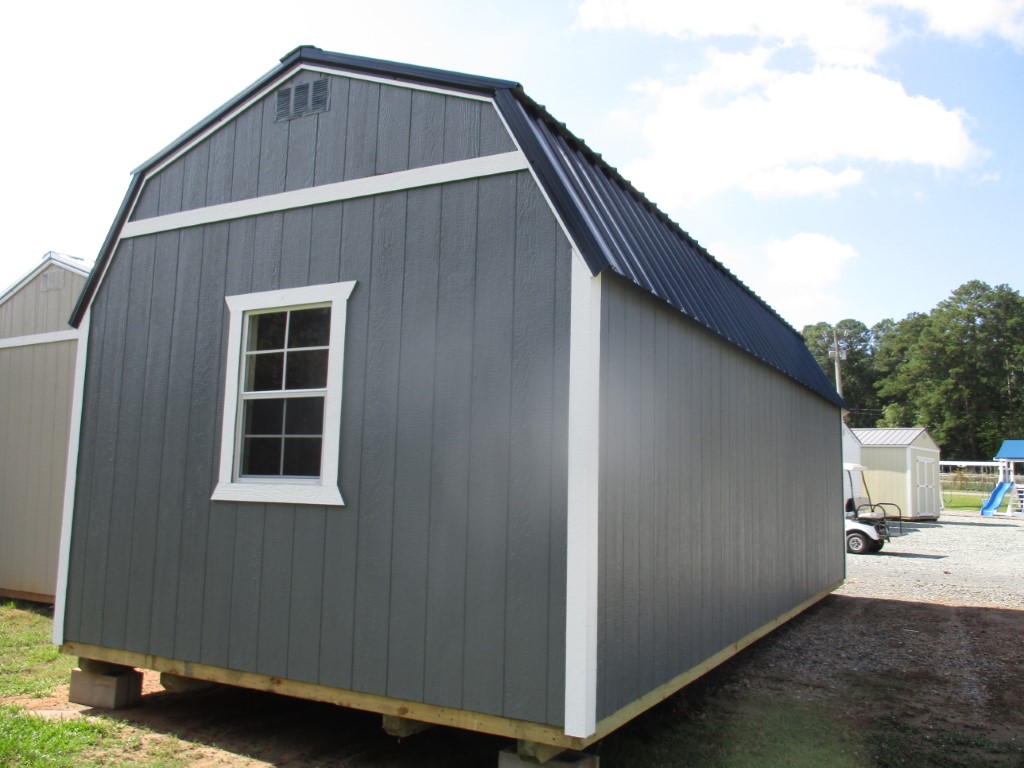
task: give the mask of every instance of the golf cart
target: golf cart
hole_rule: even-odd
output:
[[[853,554],[866,554],[880,551],[886,541],[890,541],[890,533],[887,521],[891,519],[899,520],[902,526],[902,512],[897,504],[884,502],[875,503],[871,499],[863,474],[865,468],[861,465],[844,463],[844,470],[847,476],[849,493],[845,503],[845,522],[846,552]],[[858,495],[858,490],[862,491],[863,495]]]

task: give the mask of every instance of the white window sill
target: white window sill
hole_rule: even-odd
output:
[[[210,499],[218,501],[323,505],[332,506],[345,506],[339,488],[330,486],[258,482],[260,483],[218,483]]]

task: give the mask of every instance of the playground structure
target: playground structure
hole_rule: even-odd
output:
[[[998,481],[987,501],[982,506],[980,512],[982,516],[1004,515],[1009,516],[1024,516],[1024,484],[1016,483],[1016,464],[1024,464],[1024,440],[1005,440],[994,458],[998,468]],[[1009,501],[1005,512],[999,511],[1008,496]]]

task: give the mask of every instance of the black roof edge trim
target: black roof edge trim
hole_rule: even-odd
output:
[[[74,328],[78,328],[93,297],[108,263],[112,257],[115,246],[120,236],[120,232],[127,220],[128,214],[141,188],[143,177],[140,173],[132,177],[130,185],[101,247],[94,266],[75,304],[68,322]]]
[[[581,139],[570,131],[565,123],[558,121],[545,107],[534,100],[523,91],[522,86],[515,89],[515,95],[522,104],[534,112],[572,145],[579,149],[593,162],[604,170],[630,194],[649,210],[673,229],[677,235],[689,242],[705,256],[713,266],[734,282],[779,320],[796,335],[802,339],[802,334],[786,320],[768,303],[715,257],[698,241],[648,198],[627,179]]]
[[[609,262],[599,241],[594,237],[590,227],[580,219],[579,208],[571,198],[567,188],[558,177],[557,170],[529,125],[521,102],[525,96],[520,88],[515,93],[510,89],[499,90],[494,94],[495,103],[521,148],[561,220],[569,230],[571,236],[591,272],[595,276],[608,267]]]
[[[521,87],[518,82],[384,60],[325,51],[315,46],[300,46],[281,59],[282,66],[290,67],[300,63],[312,63],[394,79],[481,92],[490,94],[499,89],[513,89]]]

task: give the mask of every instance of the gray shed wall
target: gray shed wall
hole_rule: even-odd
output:
[[[516,150],[492,103],[337,76],[327,76],[331,82],[330,109],[325,112],[279,122],[275,120],[275,91],[246,110],[148,179],[131,219],[141,219],[304,188]],[[321,78],[321,74],[303,71],[287,81],[285,87]]]
[[[839,409],[679,316],[678,312],[613,275],[604,276],[602,300],[602,375],[598,677],[598,720],[609,715],[836,583],[844,576],[841,482],[841,441]]]
[[[516,173],[255,217],[122,241],[93,303],[65,630],[66,639],[343,688],[557,725],[564,719],[565,528],[570,249],[529,173]],[[339,476],[346,507],[211,502],[219,453],[227,327],[225,295],[351,279],[357,282],[348,304]],[[268,134],[344,115],[333,107],[329,114],[279,124],[255,107],[212,138],[235,136],[234,147],[210,151],[207,181],[220,151],[233,179],[254,179],[267,168]],[[408,140],[408,165],[423,165],[511,145],[499,124],[446,120],[443,143]],[[353,109],[337,144],[345,148],[345,161],[373,172],[392,139],[374,123],[371,133]],[[165,187],[183,199],[202,188],[202,174],[172,173],[173,166],[159,174],[160,199],[146,204],[165,214]],[[287,167],[320,167],[322,130],[316,140],[288,144]],[[462,112],[452,99],[426,94],[445,116]],[[425,94],[402,92],[415,105]]]

